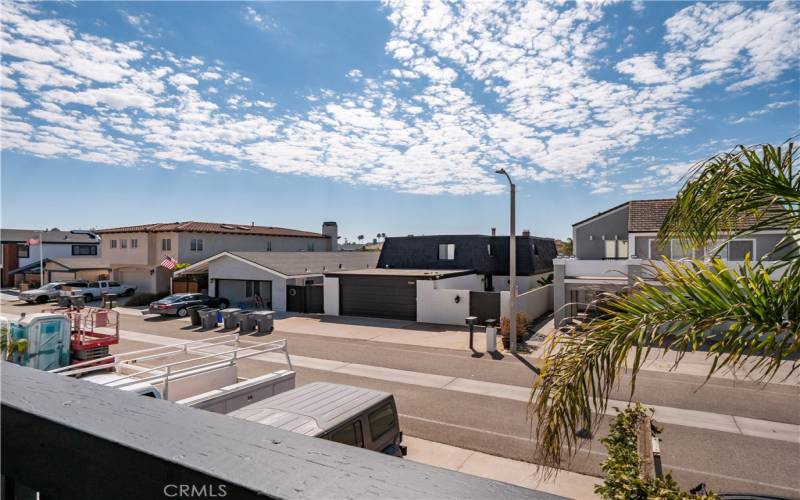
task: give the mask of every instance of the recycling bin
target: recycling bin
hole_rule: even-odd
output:
[[[84,307],[85,303],[85,300],[83,296],[71,296],[70,299],[70,303],[72,307],[79,308]]]
[[[253,311],[249,310],[240,310],[236,315],[236,321],[238,324],[240,333],[249,333],[255,330],[255,319],[253,316]]]
[[[113,309],[114,305],[118,298],[118,294],[103,293],[102,296],[101,308],[106,309]]]
[[[227,308],[220,311],[222,315],[223,321],[223,325],[225,329],[232,329],[236,327],[237,323],[236,318],[236,314],[243,309],[237,308]]]
[[[212,329],[217,327],[218,323],[217,314],[219,311],[218,309],[207,308],[198,311],[200,318],[202,327],[205,329]]]
[[[274,328],[273,324],[274,318],[274,311],[263,311],[254,311],[251,315],[254,319],[257,330],[259,334],[267,334],[272,332]]]
[[[492,319],[488,319],[486,322],[486,327],[485,331],[486,335],[486,352],[492,353],[496,351],[496,339],[497,329],[495,325],[496,320]]]
[[[58,306],[61,307],[68,307],[72,304],[71,299],[71,298],[68,293],[63,293],[58,296]]]
[[[200,311],[208,308],[208,306],[202,305],[193,305],[186,308],[191,320],[191,326],[200,326],[202,322],[201,320]]]

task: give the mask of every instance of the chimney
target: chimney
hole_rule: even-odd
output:
[[[328,249],[330,251],[339,251],[338,238],[338,227],[337,223],[332,221],[323,222],[322,227],[322,234],[330,238],[330,245]]]
[[[525,228],[522,232],[522,237],[530,237],[530,230],[526,229]]]
[[[491,236],[496,236],[496,229],[497,228],[493,227],[491,229]]]

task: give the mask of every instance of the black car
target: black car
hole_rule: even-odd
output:
[[[148,310],[145,314],[150,314],[171,315],[181,317],[186,317],[188,313],[187,307],[195,305],[205,305],[210,307],[223,309],[228,307],[230,303],[229,300],[221,297],[210,297],[204,294],[190,293],[180,293],[171,295],[150,303]]]

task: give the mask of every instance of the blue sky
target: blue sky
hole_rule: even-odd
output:
[[[487,233],[491,226],[507,232],[508,198],[504,179],[492,172],[500,166],[510,171],[518,186],[518,227],[542,236],[567,237],[571,223],[628,199],[672,196],[692,163],[741,143],[781,142],[800,131],[800,7],[795,3],[620,2],[607,4],[474,2],[455,4],[388,1],[384,3],[95,2],[3,4],[2,51],[2,227],[84,228],[185,220],[264,224],[318,230],[323,220],[336,220],[343,236],[386,234]]]

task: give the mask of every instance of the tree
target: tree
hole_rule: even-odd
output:
[[[669,212],[658,236],[663,242],[675,237],[687,248],[711,248],[711,261],[673,261],[665,257],[660,265],[651,264],[648,282],[640,277],[630,291],[603,294],[596,303],[603,316],[568,334],[553,336],[545,350],[545,364],[534,386],[530,410],[537,417],[536,430],[540,462],[556,468],[565,456],[575,454],[579,443],[576,434],[581,429],[594,429],[607,406],[610,391],[618,385],[620,371],[626,367],[631,377],[631,397],[635,389],[636,374],[654,347],[676,352],[678,364],[685,353],[705,347],[712,361],[707,377],[726,367],[745,368],[765,382],[773,379],[782,363],[800,350],[800,175],[792,169],[798,155],[791,142],[786,146],[740,147],[729,153],[717,155],[695,166]],[[726,242],[759,230],[785,227],[787,235],[768,259],[752,261],[749,257],[735,268],[729,268],[717,255]],[[800,361],[792,361],[789,375],[799,367]]]
[[[573,241],[571,237],[567,237],[561,244],[561,253],[566,256],[571,256],[573,253]]]

